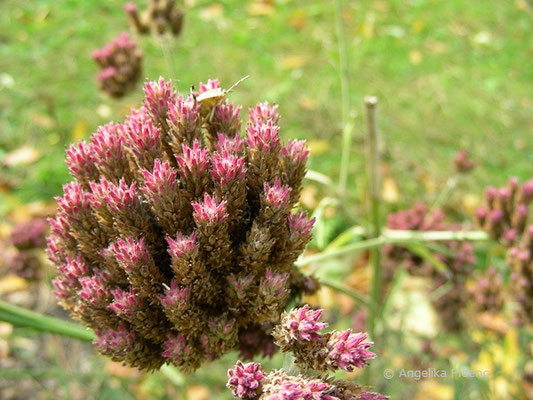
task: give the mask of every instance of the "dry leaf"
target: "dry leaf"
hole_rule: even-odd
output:
[[[270,16],[274,15],[275,11],[274,5],[263,1],[254,1],[254,2],[250,4],[247,10],[248,14],[251,16]]]
[[[454,392],[452,387],[444,385],[433,379],[426,379],[420,382],[420,389],[416,395],[415,400],[449,400],[453,399]]]
[[[399,190],[397,185],[395,181],[392,177],[385,177],[383,180],[382,190],[381,191],[381,195],[384,200],[389,203],[397,203],[399,199]]]
[[[299,31],[302,30],[305,26],[307,22],[308,17],[307,12],[303,9],[297,9],[290,17],[288,23],[290,26]]]
[[[423,20],[422,19],[418,19],[414,21],[411,26],[411,29],[413,33],[418,33],[422,31],[425,26],[425,24]]]
[[[109,361],[106,365],[105,369],[107,373],[113,376],[121,378],[130,378],[137,377],[141,374],[138,369],[129,367],[122,364],[118,362]]]
[[[55,123],[53,119],[49,116],[44,114],[34,114],[33,117],[33,121],[39,126],[43,128],[48,130],[53,128]]]
[[[307,60],[305,56],[301,55],[293,55],[284,57],[280,60],[280,64],[282,68],[287,69],[294,69],[303,67],[307,62]]]
[[[77,123],[72,131],[70,136],[73,141],[78,141],[82,140],[85,136],[87,132],[88,125],[87,121],[83,120],[82,120],[78,122]]]
[[[300,198],[300,203],[305,207],[309,209],[314,209],[317,205],[318,201],[317,198],[318,190],[316,186],[310,184],[310,185],[305,186],[302,190]]]
[[[329,150],[330,146],[330,142],[326,140],[321,139],[317,139],[315,140],[311,140],[307,141],[307,144],[311,152],[311,154],[316,155],[321,154]]]
[[[409,60],[413,65],[417,65],[421,64],[423,60],[423,56],[421,52],[417,50],[411,50],[409,54]]]
[[[28,286],[28,282],[25,280],[15,275],[10,274],[4,277],[0,278],[0,295],[26,289]]]
[[[10,152],[4,157],[3,162],[7,167],[12,167],[31,164],[35,162],[39,159],[41,155],[40,151],[32,147],[25,146]]]
[[[510,327],[506,320],[500,315],[495,315],[488,313],[480,313],[475,316],[477,321],[481,326],[490,330],[498,332],[504,334],[509,331]]]
[[[223,16],[223,7],[221,4],[215,3],[201,9],[199,14],[200,18],[201,19],[205,21],[213,21]]]
[[[208,400],[209,398],[210,393],[208,389],[204,386],[200,385],[192,385],[187,388],[187,398],[190,400]]]
[[[474,214],[480,203],[480,198],[478,195],[474,194],[466,194],[461,198],[461,202],[464,208],[468,213],[473,214]]]
[[[301,96],[299,100],[299,103],[301,107],[307,110],[311,110],[311,111],[316,109],[316,104],[313,99],[309,97],[304,95],[305,96]]]

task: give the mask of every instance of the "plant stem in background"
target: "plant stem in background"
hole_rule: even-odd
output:
[[[380,206],[380,147],[376,117],[377,97],[365,97],[365,104],[367,155],[368,183],[368,192],[369,204],[372,226],[372,237],[380,239],[381,233]],[[376,322],[380,315],[381,311],[382,272],[381,263],[381,246],[376,246],[371,249],[371,270],[370,307],[369,311],[368,328],[371,339],[377,342],[376,333]],[[369,379],[370,375],[368,372],[365,377]]]
[[[41,332],[53,333],[81,340],[88,341],[96,339],[92,331],[81,326],[56,318],[40,314],[30,310],[10,304],[0,300],[0,321],[8,322],[16,326],[31,328]]]
[[[350,101],[349,94],[350,93],[348,71],[348,62],[346,42],[342,14],[342,0],[336,0],[335,14],[338,49],[339,57],[340,73],[342,116],[342,152],[339,179],[338,191],[341,196],[345,197],[352,139],[352,126],[349,120]]]

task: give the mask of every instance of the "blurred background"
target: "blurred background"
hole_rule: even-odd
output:
[[[181,35],[141,36],[131,33],[144,53],[142,79],[170,78],[183,94],[209,78],[218,78],[226,89],[245,75],[250,76],[230,93],[230,100],[248,107],[265,100],[279,104],[282,137],[306,139],[311,149],[309,168],[336,181],[341,167],[343,119],[354,128],[348,168],[348,199],[342,212],[322,200],[333,195],[329,187],[307,180],[300,203],[320,218],[308,254],[324,250],[342,232],[366,217],[366,178],[362,106],[364,95],[379,97],[379,126],[383,141],[382,188],[385,215],[421,202],[446,210],[449,220],[470,227],[487,185],[502,186],[512,175],[523,181],[531,178],[533,155],[533,4],[525,0],[475,2],[464,0],[394,0],[342,1],[338,9],[333,0],[239,0],[217,1],[186,0],[180,4],[186,15]],[[96,80],[98,69],[90,54],[130,27],[122,0],[0,1],[0,250],[0,299],[66,319],[50,291],[50,281],[56,272],[46,262],[39,239],[26,256],[13,244],[12,231],[19,224],[39,220],[54,212],[53,196],[61,195],[61,186],[69,180],[63,152],[70,143],[89,137],[100,124],[121,119],[142,101],[142,84],[120,100],[110,98],[99,90]],[[502,399],[527,398],[533,374],[526,364],[531,354],[530,337],[500,316],[452,335],[442,331],[418,279],[405,280],[390,310],[392,337],[373,371],[375,388],[395,399]],[[0,398],[135,399],[226,399],[225,370],[235,362],[236,354],[229,355],[188,378],[163,373],[143,374],[98,356],[91,345],[53,335],[43,335],[0,322]],[[324,309],[333,327],[364,326],[364,318],[351,298],[327,289],[307,301]],[[490,379],[383,379],[383,368],[448,368],[452,365],[491,370]],[[324,262],[318,271],[363,292],[368,291],[367,253]],[[489,264],[505,264],[503,249],[485,243],[475,248],[478,269],[485,270]],[[458,174],[452,163],[459,149],[467,149],[476,166],[467,174]],[[266,364],[280,367],[283,359],[278,356]]]

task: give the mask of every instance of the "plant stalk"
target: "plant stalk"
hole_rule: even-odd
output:
[[[367,151],[369,207],[370,211],[372,226],[371,236],[379,240],[382,232],[380,213],[381,200],[380,195],[381,184],[380,163],[380,145],[377,124],[376,110],[378,101],[376,97],[365,97],[366,137]],[[376,325],[381,313],[382,285],[381,244],[372,248],[370,256],[371,268],[370,307],[369,311],[368,326],[369,335],[375,343],[379,342],[376,337]],[[370,375],[368,371],[366,374],[366,380],[370,380]]]
[[[90,341],[96,338],[94,333],[90,330],[79,325],[53,317],[41,314],[35,312],[0,300],[0,321],[4,321],[19,327],[25,327],[34,329],[41,332],[53,333],[85,341]]]
[[[340,70],[341,98],[342,120],[342,149],[338,191],[343,198],[346,193],[347,180],[349,167],[352,139],[352,127],[349,120],[350,104],[350,98],[348,58],[345,33],[342,15],[342,0],[336,0],[335,7],[336,28],[338,49]]]

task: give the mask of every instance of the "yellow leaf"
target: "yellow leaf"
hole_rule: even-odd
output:
[[[84,138],[87,131],[88,126],[87,121],[83,120],[82,120],[77,123],[72,131],[70,136],[73,141],[79,141],[83,139]]]
[[[422,19],[418,19],[414,21],[411,26],[411,29],[413,33],[418,33],[422,31],[425,26],[425,24],[423,20]]]
[[[285,69],[294,69],[303,67],[307,62],[307,60],[305,56],[299,55],[290,55],[292,56],[287,56],[282,58],[280,61],[280,65]]]
[[[300,197],[300,203],[307,208],[312,209],[314,209],[317,205],[318,200],[316,198],[318,191],[317,187],[313,185],[306,185],[302,190]]]
[[[414,400],[449,400],[453,399],[454,392],[452,387],[444,385],[433,379],[422,380],[420,385],[421,387],[416,396]]]
[[[303,9],[298,9],[291,15],[288,22],[290,26],[294,28],[299,31],[303,29],[306,25],[308,16],[306,11]]]
[[[28,285],[27,281],[15,275],[10,274],[0,279],[0,294],[4,294],[8,293],[22,290],[26,289]]]
[[[307,144],[311,152],[311,154],[316,155],[326,152],[330,147],[330,142],[326,140],[321,139],[317,139],[315,140],[308,140]]]
[[[250,4],[247,10],[248,14],[252,16],[271,16],[274,14],[275,10],[274,6],[275,5],[260,1],[254,1],[254,2]]]
[[[201,19],[205,21],[212,21],[222,17],[223,13],[223,7],[221,4],[215,3],[201,9],[199,14],[200,18]]]
[[[413,65],[417,65],[421,64],[423,60],[423,56],[421,52],[417,50],[411,50],[409,54],[409,60]]]
[[[210,393],[208,389],[204,386],[200,385],[192,385],[187,388],[187,398],[190,400],[208,400],[209,398]]]
[[[466,194],[462,197],[461,201],[464,208],[468,213],[473,214],[476,210],[479,205],[480,201],[480,197],[478,195],[474,194]]]
[[[389,203],[397,203],[399,198],[399,192],[398,187],[395,181],[392,177],[385,177],[383,181],[382,189],[381,191],[381,195],[384,200]]]
[[[315,101],[311,98],[307,96],[301,96],[299,100],[299,103],[301,107],[307,110],[314,110],[316,109],[316,105]]]
[[[10,167],[28,165],[33,163],[39,159],[41,155],[40,151],[32,147],[25,146],[8,153],[4,158],[3,162],[6,166]]]

